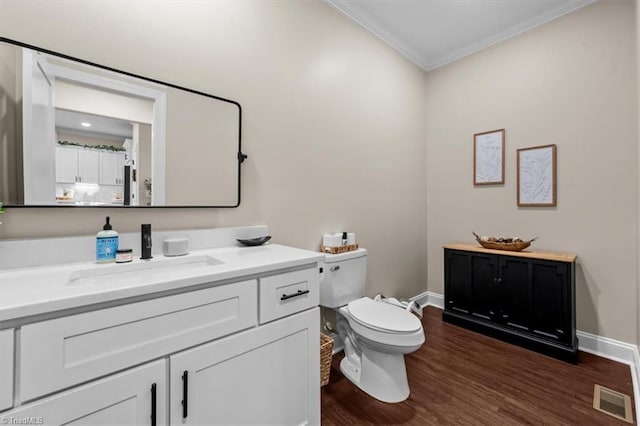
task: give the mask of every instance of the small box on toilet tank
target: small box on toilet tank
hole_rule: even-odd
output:
[[[163,254],[166,256],[177,256],[186,255],[188,252],[188,240],[185,238],[165,238],[163,241]]]

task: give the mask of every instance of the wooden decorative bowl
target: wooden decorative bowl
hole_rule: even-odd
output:
[[[537,239],[537,237],[527,241],[508,242],[486,241],[482,241],[478,235],[474,232],[473,234],[477,242],[483,247],[489,249],[501,250],[512,251],[521,251],[525,249],[531,245],[531,243]]]
[[[506,243],[492,242],[476,240],[481,246],[488,249],[492,249],[512,251],[521,251],[530,246],[531,241],[526,241],[511,243]]]

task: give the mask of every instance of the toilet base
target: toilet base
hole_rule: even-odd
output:
[[[340,370],[348,379],[366,393],[382,402],[393,403],[401,402],[407,399],[410,393],[407,377],[404,356],[403,354],[394,354],[384,353],[362,346],[362,356],[357,359],[347,356],[340,362]]]

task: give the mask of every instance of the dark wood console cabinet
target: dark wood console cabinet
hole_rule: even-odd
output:
[[[449,244],[444,246],[445,307],[442,320],[573,363],[577,363],[578,347],[575,322],[575,255],[569,254],[537,251],[513,252],[487,249],[471,244]]]

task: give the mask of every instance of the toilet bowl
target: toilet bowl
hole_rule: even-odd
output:
[[[419,319],[406,310],[394,305],[364,297],[366,273],[366,250],[359,249],[355,251],[333,255],[327,254],[325,259],[324,274],[320,283],[320,305],[335,310],[337,319],[336,328],[344,346],[345,356],[340,365],[341,372],[352,382],[366,393],[381,401],[392,403],[404,401],[410,394],[404,355],[416,351],[425,341],[422,325]]]

